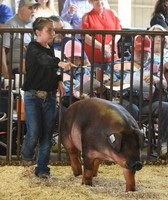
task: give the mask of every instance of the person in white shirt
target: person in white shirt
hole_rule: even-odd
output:
[[[37,0],[37,2],[41,4],[40,5],[38,8],[36,13],[35,14],[36,19],[38,17],[49,17],[53,15],[58,15],[57,11],[56,10],[54,5],[54,1],[52,0]]]

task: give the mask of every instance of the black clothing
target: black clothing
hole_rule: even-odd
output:
[[[62,77],[61,76],[57,74],[57,70],[59,69],[58,64],[60,61],[60,59],[55,57],[53,48],[50,45],[48,49],[42,46],[38,42],[34,41],[28,45],[28,46],[26,54],[26,70],[25,81],[23,86],[23,90],[25,91],[32,90],[40,90],[49,92],[51,91],[55,91],[58,87],[58,81],[62,81]]]
[[[168,26],[168,15],[167,17],[161,13],[156,13],[152,18],[150,22],[150,26],[152,27],[154,25],[158,24],[165,28],[165,30]]]

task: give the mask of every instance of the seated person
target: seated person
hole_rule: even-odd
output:
[[[150,79],[151,63],[151,42],[148,36],[145,36],[144,41],[144,60],[143,69],[141,65],[142,38],[141,36],[137,36],[135,39],[134,54],[134,66],[133,71],[134,69],[133,76],[133,89],[139,91],[140,89],[140,84],[141,70],[143,70],[143,92],[149,95],[149,86],[150,82],[149,77]],[[154,61],[153,70],[153,81],[157,80],[156,81],[156,83],[159,79],[158,77],[159,69],[159,65],[155,64],[155,62]],[[127,74],[124,80],[125,83],[130,83],[131,74],[128,68]],[[130,62],[130,66],[131,68],[131,64]],[[147,96],[144,98],[148,98]]]
[[[163,67],[165,67],[163,69],[164,77],[167,83],[167,92],[168,90],[168,62],[166,62]]]
[[[160,75],[160,71],[161,65],[160,67],[160,62],[154,58],[155,59],[151,60],[151,44],[150,38],[146,36],[144,39],[144,57],[143,62],[144,60],[143,73],[143,74],[149,82],[149,80],[151,65],[151,61],[153,62],[153,81],[160,80],[159,73]],[[135,39],[134,48],[134,64],[133,68],[134,72],[134,77],[133,81],[134,89],[140,89],[136,87],[139,87],[141,71],[141,58],[142,54],[141,50],[142,46],[142,40],[141,36],[137,36]],[[133,61],[124,61],[123,66],[124,73],[123,71],[122,73],[121,65],[121,61],[119,60],[115,62],[114,69],[114,74],[118,75],[118,80],[113,78],[113,81],[120,81],[120,80],[122,77],[123,76],[124,83],[130,83],[130,73],[132,62]],[[145,81],[144,79],[143,84],[143,89],[148,88],[147,80]],[[119,75],[120,73],[120,77]]]
[[[162,85],[162,89],[165,89],[167,86],[166,82],[164,78],[162,83],[160,83],[160,75],[159,71],[160,69],[160,65],[155,64],[155,62],[153,62],[153,73],[152,80],[150,75],[151,71],[151,41],[148,36],[145,36],[144,41],[144,49],[142,49],[143,45],[142,37],[139,34],[135,39],[134,46],[134,72],[136,75],[135,77],[133,73],[133,103],[132,107],[133,109],[132,113],[134,117],[138,122],[139,118],[139,98],[142,98],[142,114],[146,114],[149,113],[149,106],[151,101],[152,103],[152,115],[156,117],[160,115],[161,113],[161,121],[160,119],[161,124],[160,129],[161,127],[161,141],[163,142],[167,140],[168,138],[168,126],[167,122],[168,116],[168,102],[162,101],[162,106],[160,111],[159,106],[159,98],[155,93],[156,89],[160,90]],[[128,100],[123,103],[125,108],[126,107],[129,111],[130,108],[129,97],[129,92],[131,91],[128,91],[127,95],[125,95],[123,99]],[[141,70],[143,70],[143,91],[141,94],[140,87],[140,78]],[[130,83],[130,79],[126,76],[124,80],[124,82]],[[141,65],[142,61],[142,51],[144,51],[143,66]],[[153,96],[151,97],[149,92],[153,92]],[[150,85],[152,82],[152,91],[150,91],[151,89]],[[128,74],[129,78],[130,76],[129,71]]]
[[[69,40],[65,45],[64,53],[66,58],[67,63],[68,62],[71,62],[73,57],[73,62],[74,66],[73,70],[65,71],[63,74],[63,79],[65,87],[66,93],[63,99],[62,105],[66,107],[70,106],[69,105],[71,89],[71,80],[73,77],[73,95],[72,102],[79,100],[80,96],[80,94],[74,89],[76,88],[80,85],[82,65],[82,52],[81,43],[77,41],[74,41],[74,51],[75,52],[71,52],[72,44],[73,40]],[[84,66],[83,71],[83,83],[88,82],[86,81],[90,80],[90,72],[88,68]],[[72,75],[70,74],[73,73]],[[73,55],[71,54],[73,53]]]
[[[163,56],[163,63],[168,62],[168,48],[167,50],[168,44],[168,36],[165,36],[165,38],[158,35],[159,36],[154,36],[154,38],[152,37],[154,40],[154,57],[155,61],[157,61],[159,65],[160,61],[161,54],[161,50],[162,46],[161,48],[162,39],[165,39],[164,43]],[[157,24],[153,26],[148,30],[151,31],[163,31],[163,32],[167,31],[167,30],[158,24]]]

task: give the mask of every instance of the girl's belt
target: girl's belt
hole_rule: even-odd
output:
[[[29,90],[28,92],[32,93],[34,95],[39,98],[44,99],[51,97],[55,92],[53,91],[49,92],[40,90]]]

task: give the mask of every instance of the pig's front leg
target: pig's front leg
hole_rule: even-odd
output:
[[[82,184],[88,185],[92,186],[93,172],[91,169],[84,169],[84,172],[82,180]]]
[[[82,184],[88,185],[92,186],[92,182],[93,176],[96,176],[97,175],[97,171],[98,169],[99,163],[97,159],[95,160],[87,158],[89,157],[84,156],[83,158],[84,164],[84,171],[83,175]]]
[[[126,192],[131,191],[135,191],[135,172],[132,172],[131,170],[124,168],[123,171],[126,182]]]

